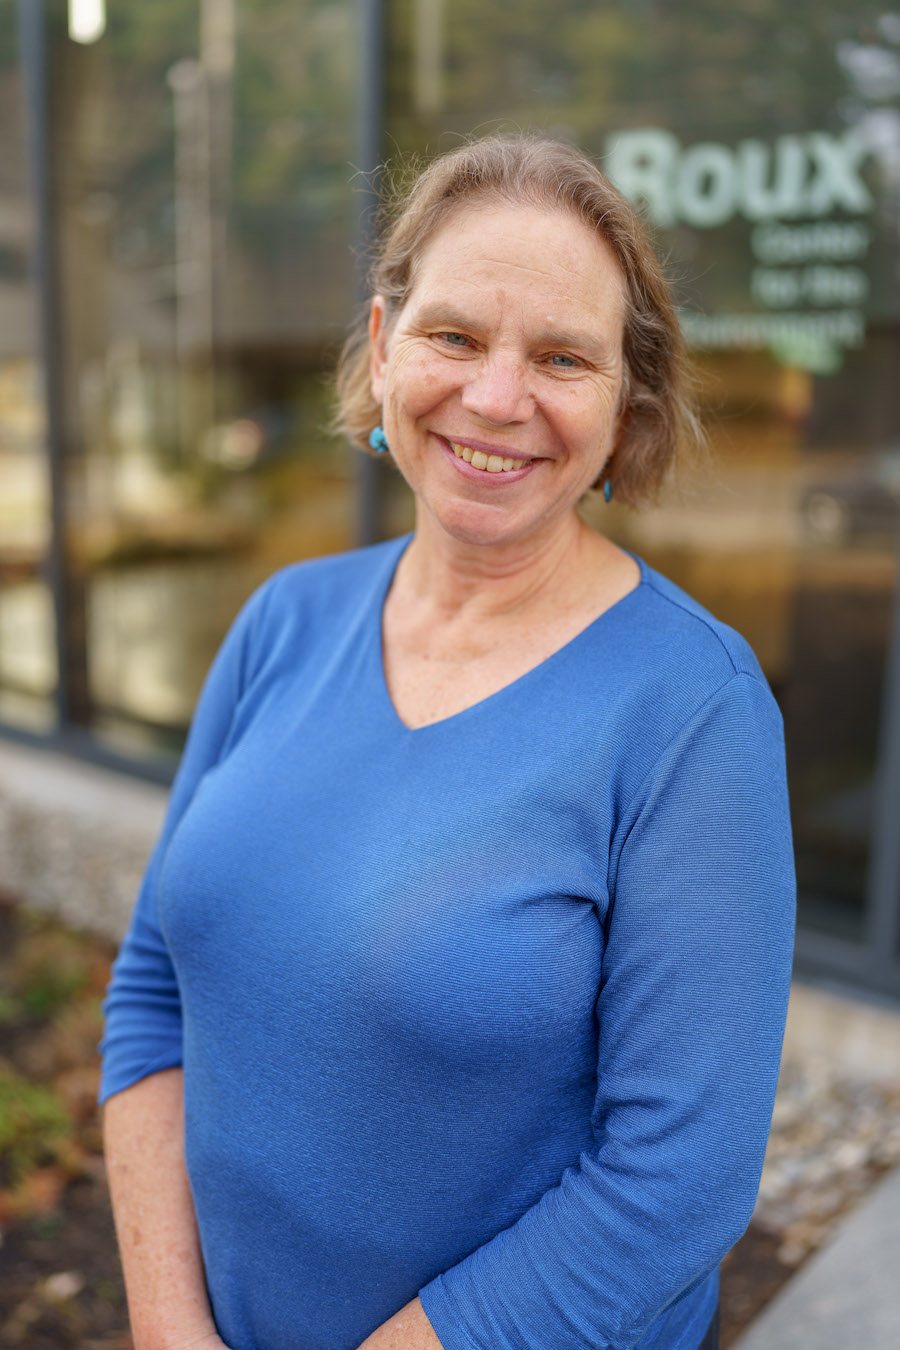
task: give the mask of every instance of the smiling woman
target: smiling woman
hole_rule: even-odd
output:
[[[410,295],[400,311],[390,315],[384,297],[376,294],[370,310],[371,389],[383,409],[384,426],[394,458],[426,513],[457,537],[498,545],[520,540],[532,550],[560,528],[572,528],[574,505],[602,474],[620,433],[623,378],[622,339],[625,304],[624,278],[611,248],[569,213],[516,205],[488,205],[455,212],[422,250]],[[453,444],[472,451],[457,456]]]
[[[631,503],[651,496],[692,422],[683,394],[680,336],[662,276],[632,211],[588,159],[567,145],[515,137],[472,143],[437,161],[415,182],[386,233],[364,322],[349,339],[339,378],[343,422],[359,443],[385,445],[416,497],[415,533],[371,549],[282,568],[248,600],[213,664],[107,1000],[104,1075],[109,1169],[137,1346],[257,1350],[715,1350],[719,1263],[750,1222],[775,1094],[791,967],[795,893],[780,714],[748,644],[656,572],[581,521],[576,503],[600,482]]]
[[[457,230],[475,213],[529,206],[542,218],[545,248],[539,260],[539,271],[551,259],[568,272],[560,294],[553,293],[550,314],[565,294],[583,299],[581,283],[602,284],[591,268],[579,275],[576,260],[565,256],[571,232],[579,222],[588,232],[590,245],[619,267],[618,283],[624,286],[620,358],[623,366],[622,435],[616,469],[616,498],[635,506],[654,500],[677,449],[703,438],[687,393],[688,378],[681,335],[667,286],[651,246],[630,204],[582,153],[564,144],[525,137],[495,137],[466,145],[434,161],[386,210],[388,223],[371,269],[371,291],[384,304],[384,325],[389,326],[409,300],[431,242],[455,220]],[[345,347],[338,373],[340,410],[336,425],[363,449],[382,412],[370,375],[370,308],[361,313]],[[537,334],[559,361],[569,347],[602,345],[596,356],[610,360],[609,339],[593,315],[585,327],[572,331],[556,327]],[[419,318],[427,325],[448,330],[443,336],[465,338],[472,315],[458,308],[459,295],[441,294],[437,313],[425,309]],[[581,232],[579,262],[584,262],[585,238]],[[522,257],[512,264],[524,270],[528,265]]]

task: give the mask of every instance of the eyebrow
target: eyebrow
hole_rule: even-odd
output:
[[[573,347],[583,350],[605,354],[609,354],[611,343],[603,337],[573,330],[548,330],[538,335],[537,344],[543,346]],[[456,328],[467,330],[479,327],[477,321],[457,310],[451,305],[432,303],[424,306],[415,316],[418,324],[425,327],[440,326],[449,331]]]

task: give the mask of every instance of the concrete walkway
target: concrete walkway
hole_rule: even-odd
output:
[[[900,1168],[893,1169],[848,1217],[827,1245],[817,1251],[763,1311],[735,1345],[732,1350],[897,1350],[900,1345]]]

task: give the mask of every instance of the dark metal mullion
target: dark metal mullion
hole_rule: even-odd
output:
[[[367,278],[370,251],[374,239],[383,139],[385,34],[385,0],[362,0],[360,44],[361,79],[356,141],[357,166],[361,175],[361,188],[357,195],[356,236],[357,259],[356,300],[360,306],[368,299]],[[376,462],[366,454],[359,454],[356,478],[357,510],[357,543],[364,546],[379,539],[379,481]]]
[[[69,603],[71,588],[66,547],[66,477],[58,274],[53,235],[52,171],[46,31],[43,0],[19,0],[20,41],[25,88],[27,147],[30,183],[35,218],[34,261],[38,292],[40,349],[43,362],[46,445],[49,472],[51,531],[46,571],[54,603],[58,673],[55,702],[61,731],[68,729],[77,719],[76,702],[81,682],[72,678],[76,667],[70,641],[72,622]]]

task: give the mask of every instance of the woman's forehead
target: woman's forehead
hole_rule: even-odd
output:
[[[547,311],[546,322],[564,332],[577,318],[579,327],[590,326],[591,316],[606,322],[614,315],[624,316],[625,282],[618,260],[607,242],[570,210],[511,204],[477,203],[469,209],[458,207],[429,240],[418,260],[407,305],[418,313],[442,305],[461,311],[521,307],[530,314]]]

